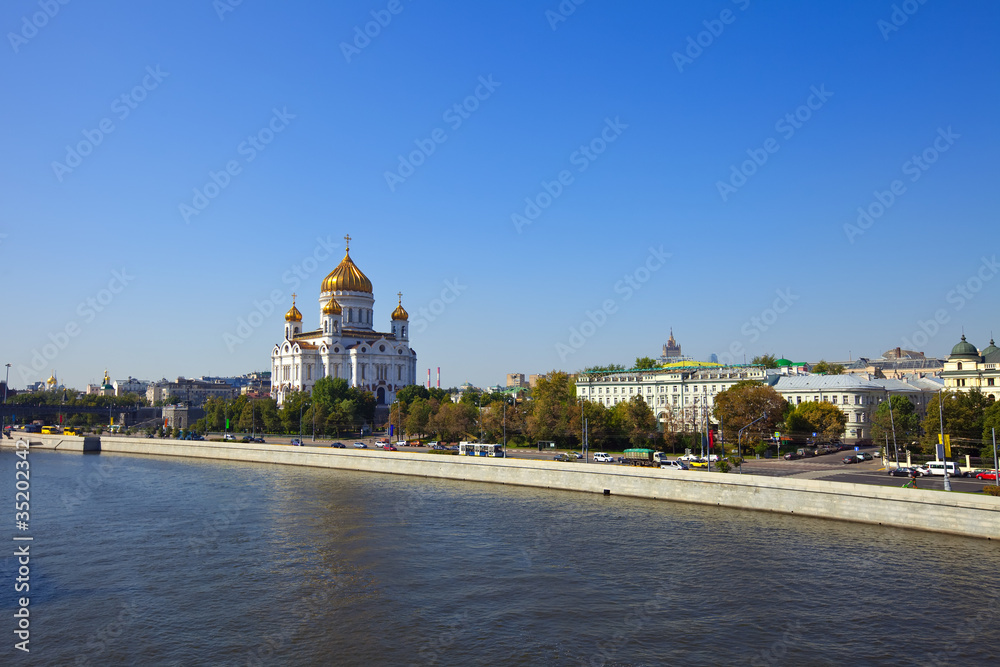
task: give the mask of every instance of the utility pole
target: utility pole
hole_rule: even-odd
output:
[[[998,462],[998,454],[995,430],[995,428],[991,428],[992,434],[994,450],[994,461],[995,465],[994,470],[994,475],[995,485],[1000,486],[1000,462]]]

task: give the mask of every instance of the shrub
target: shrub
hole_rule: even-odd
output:
[[[1000,497],[1000,487],[993,485],[988,485],[983,488],[984,494],[992,496],[996,496]]]

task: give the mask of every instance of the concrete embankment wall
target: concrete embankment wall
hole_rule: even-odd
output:
[[[338,449],[322,447],[184,441],[104,436],[99,439],[102,452],[202,458],[321,467],[600,493],[793,514],[995,539],[1000,538],[1000,498],[915,489],[753,475],[725,474],[534,460],[478,458],[428,454],[420,452]],[[51,449],[82,451],[84,438],[30,435],[30,441]],[[71,440],[81,443],[75,450],[69,444]]]

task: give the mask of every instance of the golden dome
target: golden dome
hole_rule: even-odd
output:
[[[53,374],[48,378],[47,383],[47,384],[52,385],[56,384],[57,381],[55,377],[53,371]]]
[[[399,293],[399,304],[396,309],[392,312],[391,317],[392,320],[408,320],[408,314],[406,310],[401,306],[401,293]]]
[[[297,308],[295,304],[295,296],[293,293],[293,305],[285,315],[285,322],[302,322],[302,314]]]
[[[345,256],[339,265],[327,275],[322,284],[322,292],[347,291],[373,293],[372,283],[354,263],[349,255],[349,245],[345,250]],[[344,238],[349,242],[350,236]]]
[[[327,315],[342,315],[342,308],[337,301],[333,297],[322,307],[322,314]]]

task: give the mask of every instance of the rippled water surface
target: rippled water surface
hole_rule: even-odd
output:
[[[1000,609],[997,602],[1000,550],[995,542],[828,521],[616,497],[331,470],[194,460],[31,451],[31,664],[254,665],[432,665],[996,664],[1000,658]],[[0,650],[5,665],[19,652],[13,649],[14,559],[0,558],[6,643]],[[1,488],[13,527],[14,453],[0,452]]]

